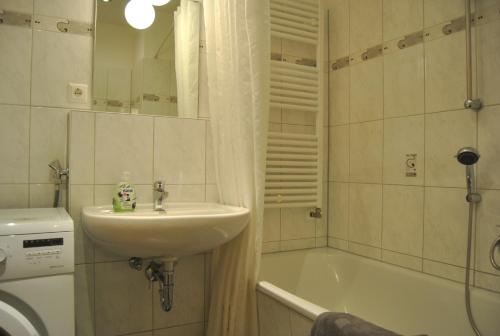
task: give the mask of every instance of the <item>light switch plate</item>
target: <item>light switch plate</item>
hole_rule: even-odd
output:
[[[76,103],[85,104],[88,102],[88,86],[87,84],[75,83],[68,83],[67,96],[68,102],[72,103]]]

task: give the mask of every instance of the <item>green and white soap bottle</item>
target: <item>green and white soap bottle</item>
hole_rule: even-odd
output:
[[[115,189],[113,193],[113,207],[114,211],[119,212],[130,211],[134,211],[136,206],[136,195],[135,188],[130,182],[130,172],[125,172],[122,173],[121,181],[117,184]]]

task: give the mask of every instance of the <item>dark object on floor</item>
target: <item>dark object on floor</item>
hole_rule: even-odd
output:
[[[347,313],[341,313],[327,312],[318,316],[313,325],[310,336],[403,336],[390,331],[363,320],[357,317]]]

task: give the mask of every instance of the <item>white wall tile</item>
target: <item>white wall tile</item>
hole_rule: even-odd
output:
[[[148,332],[143,332],[137,333],[127,334],[127,336],[153,336],[153,331],[146,331]]]
[[[28,105],[30,103],[31,57],[31,48],[32,32],[29,28],[4,25],[0,25],[0,45],[4,46],[0,55],[0,103]],[[0,7],[5,10],[9,10],[1,2]]]
[[[316,47],[310,44],[305,43],[286,39],[282,39],[282,49],[283,55],[293,56],[301,58],[314,59],[316,58]]]
[[[329,206],[328,210],[329,214],[328,219],[329,220],[328,227],[328,235],[334,237],[344,239],[348,239],[349,209],[349,183],[329,183]]]
[[[463,108],[466,94],[465,55],[465,32],[459,32],[440,39],[433,40],[425,43],[425,104],[427,113],[431,112],[451,110]]]
[[[32,77],[31,89],[32,97],[32,105],[39,106],[49,106],[75,108],[80,108],[85,109],[90,107],[91,103],[92,50],[92,46],[93,40],[91,36],[87,36],[72,34],[67,34],[34,30],[33,36]],[[69,83],[88,84],[88,95],[86,103],[76,103],[68,101],[67,92]]]
[[[315,237],[315,220],[309,216],[309,209],[303,208],[285,208],[281,210],[281,239],[284,240],[306,238]]]
[[[86,263],[90,263],[94,261],[94,246],[83,230],[83,221],[81,213],[83,207],[94,205],[94,189],[93,185],[70,185],[70,201],[69,212],[74,222],[75,259],[75,264]]]
[[[464,166],[458,163],[455,157],[458,150],[463,147],[476,147],[476,113],[469,110],[453,111],[429,114],[425,116],[425,185],[430,186],[457,187],[461,187],[465,186],[464,176],[465,172]]]
[[[0,6],[3,10],[10,11],[18,12],[22,13],[31,14],[33,13],[33,0],[0,0]]]
[[[370,122],[350,125],[350,144],[349,159],[350,181],[354,182],[375,183],[380,183],[382,179],[383,151],[383,121]]]
[[[31,208],[49,208],[53,206],[55,191],[54,184],[30,184],[30,189],[29,187],[30,192],[29,199],[30,199],[29,203]],[[60,196],[60,202],[64,198]]]
[[[288,111],[285,113],[283,113],[282,118],[282,122],[287,124],[308,125],[314,125],[316,120],[316,115],[309,112],[297,111]]]
[[[493,291],[500,292],[500,277],[485,273],[477,272],[475,272],[474,277],[474,285],[478,287],[484,288]]]
[[[315,128],[314,126],[304,125],[300,125],[282,124],[282,128],[281,131],[285,133],[309,134],[315,134]]]
[[[379,260],[382,258],[381,255],[381,249],[379,248],[360,244],[350,241],[348,245],[348,251],[349,251],[355,254],[370,258]]]
[[[91,112],[71,111],[70,116],[69,145],[69,153],[70,180],[71,184],[94,184],[94,166],[95,148],[94,144],[95,134],[95,113]]]
[[[340,125],[349,123],[349,107],[350,93],[349,89],[350,85],[350,67],[349,67],[329,72],[329,88],[330,92],[329,109],[329,119],[330,125]]]
[[[302,249],[307,249],[314,248],[316,245],[316,239],[314,238],[304,238],[302,239],[301,239],[282,240],[280,244],[281,251],[286,251]]]
[[[153,118],[148,116],[135,116],[115,114],[96,114],[95,157],[95,180],[96,184],[116,184],[120,179],[123,171],[127,171],[131,172],[131,181],[135,184],[151,184],[153,180]]]
[[[167,207],[169,201],[174,202],[205,202],[205,185],[167,185],[167,190],[169,194],[167,201]]]
[[[75,313],[76,335],[83,336],[93,336],[94,334],[94,278],[94,265],[75,265]]]
[[[0,183],[28,183],[29,141],[29,116],[30,112],[28,107],[4,105],[0,105],[0,145],[0,156],[2,164],[0,166]]]
[[[382,250],[382,260],[385,262],[400,266],[418,271],[422,271],[422,258],[412,256],[391,251],[386,250]]]
[[[370,60],[351,66],[350,73],[350,122],[358,122],[383,119],[383,58],[379,57],[374,59]]]
[[[325,2],[330,12],[329,33],[330,40],[329,43],[330,53],[329,51],[330,60],[334,60],[349,55],[349,0],[334,0],[334,1]]]
[[[153,336],[204,336],[204,323],[196,323],[192,324],[164,329],[156,330],[153,331]]]
[[[455,266],[439,262],[423,259],[423,272],[426,273],[443,278],[463,283],[465,278],[465,269],[460,267]]]
[[[478,114],[478,147],[481,157],[478,163],[478,185],[482,188],[500,188],[500,172],[499,168],[500,162],[500,143],[499,139],[500,129],[500,106],[493,107],[486,107],[482,109],[480,114]]]
[[[424,181],[424,164],[425,160],[424,155],[424,115],[407,117],[387,119],[384,122],[384,146],[383,179],[384,183],[393,184],[416,185],[423,185]],[[415,168],[417,176],[407,176],[407,166],[408,154],[416,154]]]
[[[206,154],[205,165],[206,169],[205,176],[207,184],[216,184],[216,179],[215,164],[213,148],[213,140],[211,135],[212,133],[210,122],[206,122]]]
[[[482,200],[477,207],[476,240],[477,245],[476,252],[476,269],[485,272],[493,274],[500,275],[500,271],[494,269],[490,263],[489,254],[491,245],[496,238],[500,236],[500,190],[479,190],[482,196]],[[500,264],[500,251],[496,248],[495,255],[495,260]]]
[[[338,249],[345,250],[345,251],[348,250],[348,241],[346,240],[339,239],[332,237],[328,237],[328,246],[331,247]]]
[[[330,127],[329,148],[330,153],[329,158],[329,180],[338,181],[349,181],[349,125]]]
[[[316,237],[316,243],[315,247],[317,248],[326,247],[328,246],[328,237],[324,236],[326,237]]]
[[[444,188],[425,188],[424,236],[424,245],[423,254],[424,258],[445,263],[463,267],[465,265],[467,237],[467,229],[468,207],[465,199],[466,189]]]
[[[68,110],[56,108],[31,108],[31,115],[30,146],[30,183],[53,183],[53,170],[48,167],[48,164],[57,159],[63,168],[67,168],[67,140],[68,118]]]
[[[219,202],[219,195],[217,185],[213,184],[207,184],[205,187],[205,201],[208,202],[215,202],[215,203]]]
[[[424,114],[424,68],[423,45],[417,45],[409,48],[397,51],[384,56],[384,118],[420,114]]]
[[[273,53],[277,53],[281,54],[282,50],[282,39],[280,38],[275,37],[271,37],[271,52]]]
[[[423,245],[423,222],[424,200],[424,187],[384,185],[383,190],[383,215],[382,248],[403,253],[421,257]]]
[[[52,0],[48,1],[44,0],[34,0],[34,10],[35,14],[70,19],[87,23],[94,23],[94,1],[82,0],[71,1],[63,0]]]
[[[281,249],[281,243],[278,241],[274,242],[263,242],[262,247],[262,252],[263,254],[279,252]]]
[[[9,208],[27,208],[29,205],[29,184],[0,184],[0,208],[4,209]]]
[[[349,8],[350,17],[349,21],[350,37],[350,52],[358,51],[358,50],[370,47],[382,42],[382,0],[351,0]]]
[[[465,4],[464,0],[424,0],[424,17],[425,27],[436,25],[464,15],[465,9]]]
[[[390,40],[423,29],[423,0],[383,0],[383,35],[384,41]]]
[[[281,228],[281,211],[279,208],[273,209],[275,208],[268,208],[264,210],[263,238],[263,242],[278,241],[280,240]]]
[[[148,289],[148,281],[144,278],[144,273],[133,270],[129,267],[128,262],[114,262],[110,263],[99,263],[95,264],[95,312],[96,336],[103,336],[116,335],[135,332],[152,329],[152,289]]]
[[[477,75],[478,97],[480,97],[485,105],[498,104],[500,103],[500,94],[498,90],[500,86],[500,59],[498,56],[500,53],[500,21],[497,20],[476,28],[477,34]]]
[[[155,179],[165,179],[167,184],[205,184],[205,121],[201,120],[165,118],[155,118],[155,124],[154,157],[155,162],[154,173]]]
[[[372,184],[356,184],[352,183],[349,188],[349,240],[360,243],[378,247],[381,246],[382,224],[382,185]]]

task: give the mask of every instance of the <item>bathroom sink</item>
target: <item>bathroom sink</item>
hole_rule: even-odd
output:
[[[245,208],[224,205],[213,203],[167,203],[166,211],[153,211],[153,204],[138,204],[135,212],[114,212],[112,206],[100,206],[84,207],[82,211],[84,230],[93,242],[110,251],[121,256],[149,258],[154,257],[182,257],[208,251],[229,241],[241,232],[249,221],[249,210]]]

